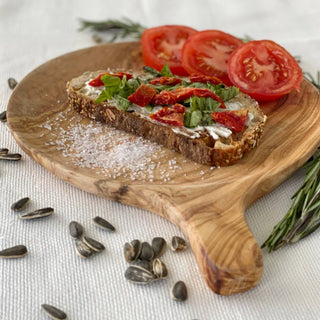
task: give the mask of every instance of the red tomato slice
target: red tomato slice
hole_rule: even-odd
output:
[[[180,104],[176,104],[170,107],[164,107],[157,112],[153,114],[150,114],[150,118],[151,118],[160,122],[176,126],[183,126],[184,124],[183,119],[184,121],[184,115],[186,108]]]
[[[133,77],[133,75],[129,73],[123,72],[117,72],[112,74],[108,73],[100,74],[95,78],[91,80],[88,84],[91,86],[97,87],[98,86],[103,86],[104,84],[101,79],[102,76],[108,74],[112,76],[113,76],[117,77],[121,79],[122,79],[125,75],[127,80],[134,78]]]
[[[185,26],[177,25],[167,25],[163,26],[146,29],[143,33],[141,39],[142,43],[142,52],[144,64],[154,68],[160,72],[166,62],[167,62],[170,69],[173,74],[184,76],[189,74],[184,69],[181,62],[181,51],[185,41],[192,34],[196,32],[196,30]]]
[[[212,119],[219,123],[220,123],[231,129],[232,129],[236,132],[242,132],[245,126],[246,121],[249,110],[247,109],[239,109],[237,110],[229,110],[221,112],[215,112],[210,115],[212,115]]]
[[[241,40],[229,34],[216,30],[207,30],[192,34],[185,43],[182,50],[182,65],[189,74],[199,73],[220,78],[225,84],[230,84],[227,72],[227,65],[230,54],[237,48],[243,44]]]
[[[157,93],[158,91],[155,89],[147,85],[143,84],[141,84],[134,93],[129,96],[128,99],[129,101],[138,105],[142,107],[144,107],[150,103],[150,102]]]
[[[259,41],[250,41],[234,51],[230,57],[228,65],[228,71],[229,77],[233,84],[238,87],[242,91],[254,98],[261,101],[266,100],[275,100],[288,93],[294,88],[299,91],[300,86],[303,76],[302,70],[293,56],[282,47],[274,42],[269,40],[263,40]]]

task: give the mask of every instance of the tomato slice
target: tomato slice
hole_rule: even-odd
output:
[[[233,84],[238,87],[242,91],[259,101],[270,100],[275,100],[289,93],[294,88],[299,91],[300,86],[303,76],[302,70],[293,56],[282,47],[273,41],[268,40],[250,41],[234,51],[230,57],[228,65],[228,71],[229,77]]]
[[[153,98],[157,93],[158,91],[155,89],[147,85],[143,84],[141,84],[133,94],[129,95],[128,100],[131,102],[143,107],[147,106]]]
[[[133,75],[129,73],[123,72],[117,72],[112,74],[108,73],[99,74],[96,78],[92,79],[88,84],[91,86],[97,87],[99,86],[103,86],[104,84],[101,79],[101,77],[107,74],[113,76],[117,77],[121,79],[122,79],[125,75],[127,80],[134,78],[133,77]]]
[[[184,115],[186,108],[183,106],[179,104],[175,104],[175,105],[168,107],[164,107],[157,112],[153,114],[150,114],[150,118],[158,121],[164,123],[176,126],[183,126],[184,124]]]
[[[239,109],[237,110],[228,110],[221,112],[215,112],[210,115],[212,115],[212,119],[221,124],[222,124],[236,132],[242,132],[245,126],[246,121],[249,110],[247,109]]]
[[[230,84],[227,72],[227,65],[230,54],[237,48],[243,44],[241,40],[231,35],[218,30],[206,30],[192,34],[185,43],[182,50],[182,65],[189,74],[195,73],[218,77],[226,84]]]
[[[192,28],[180,25],[167,25],[163,26],[146,29],[143,33],[141,39],[142,43],[142,53],[144,64],[154,68],[160,72],[166,62],[167,62],[172,73],[177,75],[184,76],[189,74],[184,69],[181,62],[181,51],[185,41],[192,34],[196,32],[196,30]]]

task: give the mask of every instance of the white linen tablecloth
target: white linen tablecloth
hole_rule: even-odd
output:
[[[0,249],[24,243],[30,251],[24,259],[0,260],[0,320],[22,320],[47,319],[40,305],[46,302],[60,308],[68,314],[70,319],[85,320],[118,319],[197,319],[205,320],[219,319],[320,319],[320,271],[319,232],[314,233],[294,246],[283,248],[271,254],[263,249],[264,273],[259,285],[247,292],[230,296],[218,296],[207,287],[200,274],[191,248],[178,255],[167,250],[164,259],[171,275],[168,279],[146,286],[133,285],[124,280],[125,263],[122,252],[123,244],[136,238],[149,242],[154,236],[163,236],[168,242],[174,234],[183,236],[178,228],[164,219],[149,212],[110,201],[77,189],[54,176],[25,154],[18,146],[5,123],[0,123],[0,146],[22,154],[24,158],[19,162],[0,162]],[[139,0],[42,1],[0,0],[0,112],[5,111],[11,92],[7,84],[8,77],[14,77],[19,81],[36,67],[50,59],[65,53],[94,45],[90,32],[79,32],[79,17],[91,20],[118,19],[127,17],[148,27],[166,24],[183,24],[199,29],[219,29],[238,36],[248,35],[256,39],[272,39],[285,47],[295,56],[301,56],[302,69],[315,75],[316,70],[320,70],[320,4],[319,0],[292,1],[280,0],[261,1],[251,0],[240,1],[180,0],[173,1]],[[291,204],[290,198],[301,184],[305,173],[299,169],[292,177],[250,207],[246,214],[247,221],[259,245],[267,238],[275,224],[284,216]],[[92,259],[84,261],[75,254],[72,241],[68,233],[68,225],[74,219],[84,225],[89,235],[105,243],[106,251]],[[32,222],[20,221],[10,209],[11,203],[25,196],[31,197],[30,209],[50,206],[55,208],[55,214],[49,218]],[[188,285],[189,299],[181,304],[172,300],[169,293],[172,285],[176,280],[182,280]],[[97,215],[104,217],[115,225],[117,233],[109,234],[95,228],[90,220]]]

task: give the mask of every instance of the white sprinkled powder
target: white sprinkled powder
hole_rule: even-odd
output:
[[[97,175],[103,175],[110,179],[124,178],[132,181],[163,182],[171,181],[177,174],[184,177],[188,176],[183,170],[185,162],[189,161],[182,157],[173,155],[168,156],[169,151],[159,145],[100,123],[86,119],[77,114],[72,113],[69,109],[59,113],[38,126],[47,130],[47,134],[41,133],[41,138],[45,136],[44,145],[52,146],[64,156],[67,162],[82,168],[94,169]],[[204,170],[198,170],[198,178],[203,177],[205,173]],[[199,166],[200,169],[201,165],[195,163],[195,167]]]

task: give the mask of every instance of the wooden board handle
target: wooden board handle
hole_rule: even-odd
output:
[[[218,294],[227,295],[245,291],[256,285],[259,281],[263,272],[263,261],[261,251],[246,222],[241,207],[235,205],[226,212],[220,213],[211,211],[194,213],[183,226],[184,232],[189,235],[189,240],[195,255],[198,265],[203,277],[210,288]]]

